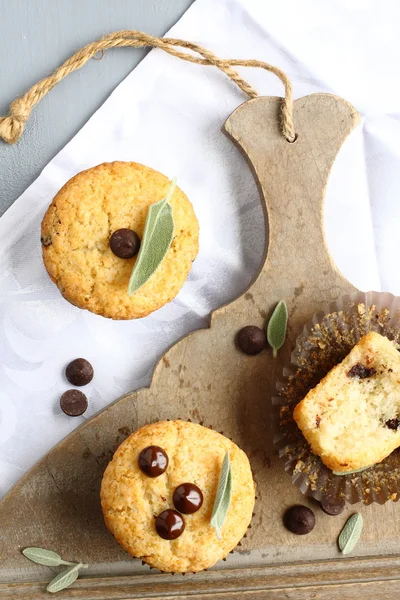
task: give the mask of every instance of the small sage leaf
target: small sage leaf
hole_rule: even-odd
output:
[[[174,224],[172,210],[169,202],[174,192],[176,185],[176,177],[172,182],[166,198],[150,206],[146,220],[144,231],[138,256],[131,275],[128,288],[128,294],[131,296],[146,283],[158,268],[165,257],[172,243],[174,232]]]
[[[216,533],[218,539],[222,539],[221,529],[225,521],[231,500],[232,492],[232,479],[230,459],[228,453],[226,453],[222,464],[221,472],[219,478],[218,486],[210,523],[215,529]]]
[[[83,565],[80,563],[68,568],[61,572],[50,582],[46,588],[48,592],[52,593],[56,593],[68,587],[75,582],[79,575],[79,570]]]
[[[267,325],[267,339],[269,344],[273,350],[273,356],[277,357],[277,351],[281,348],[285,341],[287,328],[288,314],[286,303],[282,300],[277,305]]]
[[[339,547],[343,554],[348,554],[353,550],[357,543],[361,535],[363,526],[363,516],[359,513],[355,513],[348,519],[341,532],[338,539],[338,543]]]
[[[333,474],[337,476],[342,476],[349,475],[361,472],[366,470],[374,466],[374,464],[367,466],[362,468],[350,471],[344,472],[340,472],[332,471]]]
[[[58,566],[63,564],[67,564],[71,565],[76,563],[68,563],[61,558],[58,554],[52,551],[45,549],[34,547],[29,547],[22,551],[25,557],[37,564],[48,566]]]

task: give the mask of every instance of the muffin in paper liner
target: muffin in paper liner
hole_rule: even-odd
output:
[[[284,464],[285,470],[291,475],[292,481],[304,495],[320,500],[343,501],[353,504],[358,502],[383,504],[389,500],[396,501],[400,499],[400,448],[396,450],[383,461],[361,472],[345,475],[334,475],[311,450],[305,438],[293,419],[293,411],[296,405],[336,364],[340,363],[362,336],[374,330],[400,345],[400,298],[388,293],[374,292],[356,292],[326,306],[326,310],[315,314],[297,339],[290,363],[284,366],[282,379],[277,383],[278,396],[273,398],[273,413],[274,443]]]
[[[256,515],[258,499],[257,492],[257,485],[254,473],[250,463],[251,476],[254,486],[254,503],[250,521],[245,532],[234,548],[225,554],[226,555],[217,562],[223,561],[227,562],[231,554],[241,554],[246,551],[240,549],[252,526],[253,519]],[[196,571],[186,570],[188,571],[165,571],[156,566],[152,566],[147,561],[142,560],[140,556],[129,553],[134,558],[141,560],[142,566],[146,566],[149,570],[153,570],[173,576],[179,574],[184,575],[196,575],[203,571],[207,571],[216,565],[211,565],[210,567]],[[178,418],[174,419],[166,419],[165,423],[176,421],[198,425],[200,425],[205,429],[212,430],[231,441],[233,444],[237,445],[231,436],[210,425],[206,425],[204,421],[200,421],[196,419],[186,418]],[[122,441],[119,447],[134,433],[147,426],[160,424],[157,422],[152,423],[147,423],[137,430],[131,431],[126,431],[126,436]],[[111,463],[119,448],[112,454]],[[238,446],[237,446],[240,450],[242,449]],[[242,450],[244,454],[246,453]]]

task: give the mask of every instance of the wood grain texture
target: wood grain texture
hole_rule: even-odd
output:
[[[69,598],[194,598],[212,594],[212,598],[319,598],[392,598],[398,583],[400,558],[396,555],[400,533],[393,503],[359,508],[365,519],[365,532],[356,553],[363,558],[341,559],[335,543],[343,523],[354,510],[350,507],[339,517],[329,517],[298,493],[273,452],[269,425],[271,396],[280,373],[303,326],[326,303],[355,290],[336,269],[326,247],[323,228],[323,202],[330,169],[343,142],[358,122],[358,114],[347,102],[330,94],[317,94],[296,100],[294,112],[298,141],[289,145],[279,131],[280,98],[261,97],[242,104],[228,119],[225,130],[247,156],[259,185],[269,223],[269,250],[257,279],[243,296],[212,314],[210,329],[195,332],[172,347],[156,367],[151,387],[125,396],[65,439],[19,482],[0,504],[2,543],[0,547],[0,597],[40,599],[51,570],[29,564],[18,550],[30,544],[54,549],[67,559],[91,563],[87,576],[63,594]],[[128,558],[104,528],[99,505],[99,487],[103,471],[117,445],[131,432],[147,422],[173,418],[191,419],[224,432],[242,447],[249,456],[258,486],[256,512],[250,531],[237,552],[213,571],[185,577],[156,574]],[[234,346],[235,333],[245,324],[261,325],[280,299],[286,299],[290,315],[287,341],[275,360],[269,351],[253,357],[241,354]],[[313,505],[317,515],[317,527],[306,537],[292,535],[283,528],[280,517],[287,506],[300,501]]]

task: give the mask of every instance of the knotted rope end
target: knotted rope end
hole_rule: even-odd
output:
[[[25,124],[29,118],[31,110],[22,100],[18,98],[10,105],[9,115],[7,116],[0,117],[0,138],[3,139],[6,143],[13,144],[19,140],[24,130]]]

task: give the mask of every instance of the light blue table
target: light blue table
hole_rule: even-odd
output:
[[[178,20],[194,0],[0,0],[0,115],[6,114],[10,102],[18,95],[22,94],[33,84],[56,68],[71,54],[82,46],[112,31],[123,29],[139,29],[154,35],[162,35]],[[62,148],[104,101],[116,86],[145,55],[146,50],[120,49],[107,52],[101,61],[89,61],[82,71],[76,72],[58,86],[35,108],[21,140],[13,146],[0,142],[0,215],[4,212],[37,176],[50,159]]]

